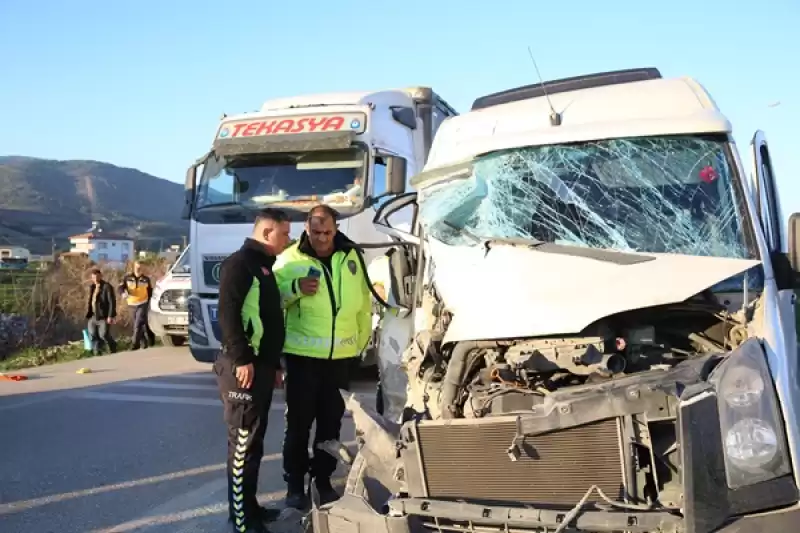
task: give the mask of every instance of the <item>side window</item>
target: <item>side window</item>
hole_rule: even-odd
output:
[[[382,157],[376,157],[373,170],[372,179],[373,184],[372,187],[372,197],[375,198],[385,193],[386,189],[386,160]],[[382,205],[392,197],[387,196],[378,200],[374,205],[376,210]]]
[[[235,176],[231,170],[223,169],[218,174],[202,184],[201,184],[198,202],[198,207],[215,204],[230,202],[234,201],[234,184]]]

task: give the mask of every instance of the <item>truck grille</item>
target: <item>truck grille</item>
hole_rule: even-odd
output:
[[[418,443],[422,464],[422,471],[429,498],[462,499],[487,502],[550,505],[555,507],[575,505],[592,485],[596,485],[610,498],[622,498],[624,484],[620,456],[618,425],[616,419],[609,419],[557,432],[526,438],[520,458],[512,462],[507,453],[516,434],[516,422],[505,417],[499,420],[485,419],[455,424],[427,422],[418,425]]]

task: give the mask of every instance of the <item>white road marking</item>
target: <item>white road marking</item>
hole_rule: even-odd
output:
[[[223,405],[219,399],[212,399],[185,397],[150,395],[125,394],[106,392],[77,392],[71,395],[72,398],[101,400],[125,401],[134,402],[180,404],[192,405],[219,406]]]
[[[180,512],[150,516],[130,521],[108,528],[93,530],[89,533],[125,533],[160,525],[175,524],[180,527],[179,523],[195,519],[228,512],[228,503],[220,503],[213,505],[203,506]],[[277,491],[259,494],[257,498],[262,505],[267,505],[283,499],[286,494],[285,490]],[[285,509],[279,521],[286,520],[299,519],[298,514],[289,509]],[[346,481],[342,478],[332,479],[334,487],[342,487]],[[184,528],[179,529],[180,532],[187,531],[196,532],[195,527],[190,524],[184,524]],[[272,529],[278,526],[278,522],[271,524]]]
[[[79,498],[147,485],[159,483],[218,471],[222,473],[226,468],[226,463],[218,463],[180,471],[107,485],[100,486],[87,489],[57,494],[36,498],[0,504],[0,515],[8,514],[25,511],[46,505]],[[266,462],[282,460],[282,452],[262,456],[262,463]],[[344,443],[352,452],[356,441],[350,441]],[[227,482],[223,476],[222,481],[223,487]],[[207,483],[211,486],[212,482]]]
[[[176,404],[211,406],[222,406],[221,399],[212,399],[174,396],[150,395],[124,394],[107,392],[77,392],[69,396],[72,398],[98,400],[121,401],[149,403]],[[279,411],[285,410],[285,403],[281,402],[273,402],[270,410]]]
[[[223,472],[227,466],[224,462],[166,474],[122,482],[115,484],[107,485],[31,499],[0,504],[0,515],[24,511],[50,504],[82,497],[95,495],[125,489],[164,482],[218,471]],[[262,462],[281,460],[282,452],[263,456]]]
[[[154,382],[142,381],[126,381],[117,383],[110,385],[113,387],[126,387],[149,388],[156,389],[179,390],[200,390],[219,391],[218,386],[213,384],[197,384],[175,383]]]
[[[216,374],[212,373],[214,372],[210,370],[208,374],[167,374],[162,376],[158,376],[158,378],[169,379],[176,379],[188,381],[192,380],[201,381],[210,381],[216,383]]]

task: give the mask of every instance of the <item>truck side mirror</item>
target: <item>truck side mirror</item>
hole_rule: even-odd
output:
[[[794,213],[789,217],[788,226],[788,244],[788,258],[792,268],[796,275],[800,273],[800,213]]]
[[[189,220],[193,211],[195,201],[196,181],[197,165],[192,165],[187,171],[185,179],[184,189],[184,204],[181,216],[182,220]]]
[[[398,156],[389,156],[388,159],[386,173],[386,190],[385,194],[396,195],[404,193],[406,186],[406,181],[407,163],[406,159]]]

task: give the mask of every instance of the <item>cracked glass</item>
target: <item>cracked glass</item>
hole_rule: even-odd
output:
[[[728,161],[725,139],[696,136],[671,136],[604,140],[569,144],[516,148],[490,153],[444,172],[440,170],[420,175],[414,180],[419,190],[420,221],[429,236],[451,245],[476,246],[489,239],[515,239],[630,252],[666,253],[733,258],[757,258],[746,236],[743,198],[735,184],[735,171]]]

